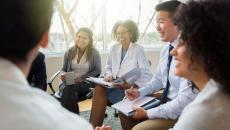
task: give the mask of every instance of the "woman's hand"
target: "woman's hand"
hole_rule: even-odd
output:
[[[113,80],[112,74],[111,76],[106,76],[104,80],[108,82],[112,82]]]
[[[64,81],[65,81],[65,78],[66,72],[61,72],[61,80]]]
[[[135,111],[134,112],[133,118],[139,120],[147,119],[148,117],[147,116],[147,112],[144,108],[138,107],[133,107],[131,108]]]
[[[124,83],[122,84],[116,83],[118,84],[114,83],[113,82],[113,86],[116,88],[123,89],[129,89],[133,86],[134,86],[136,85],[132,85],[128,84],[124,79]]]
[[[76,78],[75,81],[76,84],[82,82],[83,81],[82,78]]]
[[[125,91],[125,93],[126,97],[130,100],[133,100],[139,97],[140,95],[140,93],[137,88],[135,88],[132,86],[131,88]]]

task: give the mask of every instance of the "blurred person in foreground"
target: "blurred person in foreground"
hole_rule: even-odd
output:
[[[0,6],[0,15],[1,19],[0,24],[1,29],[0,34],[1,45],[0,52],[0,107],[1,105],[0,114],[0,129],[3,130],[75,130],[92,130],[92,128],[88,122],[76,115],[65,110],[58,101],[48,94],[36,88],[32,88],[27,81],[26,78],[28,74],[32,63],[37,54],[40,47],[46,47],[48,43],[48,35],[53,9],[52,0],[2,0]]]
[[[200,92],[194,101],[185,108],[180,117],[173,130],[229,130],[230,126],[230,77],[230,73],[229,69],[230,63],[230,0],[209,0],[207,1],[192,1],[188,3],[186,8],[180,8],[175,18],[175,22],[177,25],[180,33],[179,44],[171,53],[175,58],[176,62],[175,74],[182,77],[189,79],[193,82]]]

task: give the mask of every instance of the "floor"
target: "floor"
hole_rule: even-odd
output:
[[[104,120],[103,124],[105,124],[111,126],[113,130],[122,130],[119,118],[114,116],[114,108],[110,107],[107,107],[106,111],[107,115],[106,119],[105,117]],[[88,99],[88,100],[83,101],[79,103],[80,113],[81,111],[80,116],[82,117],[88,121],[89,121],[89,117],[91,116],[89,116],[91,111],[90,111],[92,104],[92,99]]]
[[[92,103],[92,99],[88,99],[83,101],[82,101],[78,103],[79,105],[80,112],[84,111],[91,110]]]

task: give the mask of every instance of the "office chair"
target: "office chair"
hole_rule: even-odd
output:
[[[59,94],[59,91],[55,91],[54,86],[53,88],[53,83],[56,78],[60,75],[61,71],[57,71],[57,72],[53,74],[48,82],[49,83],[47,83],[50,88],[52,92],[52,94],[50,94],[56,98],[56,99],[60,101],[60,97],[61,98]],[[84,96],[79,98],[78,101],[79,102],[83,101],[87,99],[91,99],[93,94],[93,89],[94,88],[90,89],[90,91],[84,95]],[[61,85],[60,83],[58,88],[60,88],[60,84]],[[87,83],[89,83],[88,81]]]

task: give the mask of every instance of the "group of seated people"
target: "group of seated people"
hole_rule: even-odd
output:
[[[0,15],[4,19],[0,21],[2,46],[0,49],[0,88],[1,92],[0,97],[0,129],[9,130],[14,129],[49,130],[61,130],[65,129],[72,130],[76,129],[93,130],[112,130],[110,126],[103,125],[105,110],[107,105],[116,103],[122,100],[126,96],[129,100],[133,100],[141,96],[152,95],[161,100],[161,104],[153,108],[146,110],[140,107],[133,107],[134,111],[133,115],[129,117],[119,112],[119,116],[123,130],[166,130],[170,129],[175,130],[228,130],[230,127],[230,115],[229,111],[230,105],[230,78],[230,71],[227,71],[230,64],[230,1],[226,0],[189,0],[184,3],[174,0],[163,2],[156,6],[156,28],[162,41],[168,44],[160,51],[160,60],[156,71],[153,75],[150,69],[150,65],[142,47],[136,43],[139,36],[138,26],[132,20],[119,21],[114,25],[113,32],[117,42],[111,48],[105,67],[104,80],[111,82],[135,68],[142,68],[142,74],[134,84],[125,83],[121,85],[114,85],[114,88],[106,88],[97,84],[90,84],[84,81],[88,76],[95,77],[101,75],[101,59],[99,53],[93,46],[93,32],[88,28],[84,27],[80,28],[76,34],[76,38],[75,45],[65,52],[61,78],[62,82],[61,89],[61,104],[45,92],[30,87],[26,79],[32,65],[39,56],[39,48],[48,46],[48,32],[53,11],[52,6],[52,0],[28,0],[24,1],[16,0],[4,0],[0,6]],[[77,103],[79,98],[89,91],[92,86],[94,90],[92,103],[91,124],[78,116],[79,110]],[[75,83],[70,85],[66,85],[67,72],[74,72]],[[163,90],[162,95],[158,96],[153,93]],[[42,84],[42,90],[47,89]]]

